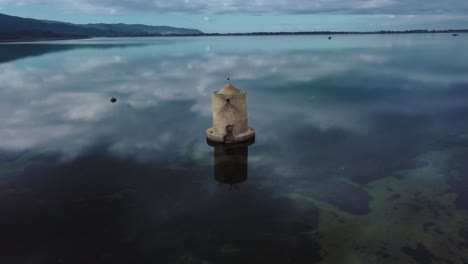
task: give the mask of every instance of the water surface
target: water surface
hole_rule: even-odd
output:
[[[468,263],[468,122],[468,35],[453,37],[449,34],[392,35],[326,36],[300,36],[98,39],[0,45],[0,259],[2,263],[394,263]],[[226,78],[230,76],[236,86],[249,92],[249,125],[255,128],[257,137],[255,144],[230,148],[207,145],[204,131],[211,126],[211,93],[225,86]],[[108,100],[114,96],[118,101],[114,105]]]

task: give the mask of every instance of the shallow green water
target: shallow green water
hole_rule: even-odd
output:
[[[468,263],[468,51],[468,35],[453,37],[449,34],[335,36],[330,40],[323,36],[99,39],[0,45],[0,223],[0,263],[389,263]],[[211,126],[211,93],[224,85],[228,76],[236,86],[248,92],[249,124],[256,129],[256,144],[233,149],[213,148],[205,142],[205,129]],[[118,101],[114,105],[108,101],[113,95]]]

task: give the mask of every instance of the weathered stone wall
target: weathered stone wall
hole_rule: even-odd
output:
[[[212,95],[213,126],[216,133],[222,135],[226,135],[226,127],[229,125],[233,125],[233,135],[236,136],[240,134],[248,131],[247,110],[247,97],[245,91],[241,94],[233,95],[224,95],[216,93]]]

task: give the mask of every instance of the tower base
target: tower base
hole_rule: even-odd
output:
[[[238,135],[234,136],[234,139],[232,139],[228,140],[225,135],[216,133],[213,127],[207,129],[206,133],[207,135],[207,140],[215,143],[230,144],[240,143],[250,141],[254,139],[255,137],[255,131],[254,129],[249,127],[249,129],[245,132]]]

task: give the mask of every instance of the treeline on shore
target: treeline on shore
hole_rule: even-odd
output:
[[[425,30],[414,30],[394,31],[390,30],[370,31],[361,32],[359,31],[311,31],[289,32],[261,32],[239,33],[212,33],[190,34],[137,34],[127,37],[188,37],[233,36],[272,36],[295,35],[348,35],[359,34],[363,35],[368,34],[414,34],[423,33],[427,34],[430,33],[434,34],[443,33],[468,33],[468,29],[433,30],[423,29]],[[73,34],[66,34],[43,31],[21,31],[19,32],[6,33],[0,34],[0,42],[21,42],[38,41],[55,40],[78,39],[92,38],[94,36]]]
[[[426,33],[468,33],[468,29],[458,29],[440,30],[436,30],[418,29],[416,30],[401,30],[397,31],[393,30],[368,31],[309,31],[287,32],[261,32],[239,33],[207,33],[192,35],[190,36],[247,36],[280,35],[334,35],[357,34],[403,34]]]

